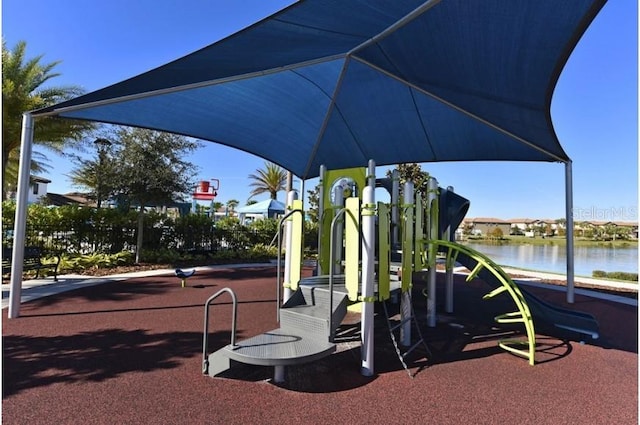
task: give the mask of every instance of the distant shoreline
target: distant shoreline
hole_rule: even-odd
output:
[[[492,245],[509,244],[534,245],[566,245],[566,238],[562,237],[536,237],[532,238],[523,236],[508,236],[500,239],[492,238],[485,238],[467,237],[459,242],[469,242]],[[601,240],[593,240],[576,238],[574,241],[574,246],[589,246],[603,248],[638,248],[638,240],[611,240],[607,241]]]

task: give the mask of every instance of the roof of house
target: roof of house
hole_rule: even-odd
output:
[[[87,200],[86,198],[79,197],[53,193],[48,193],[44,195],[49,205],[59,206],[75,204],[86,204]]]
[[[511,224],[511,221],[509,221],[497,218],[492,218],[479,217],[475,218],[469,218],[465,219],[465,222],[468,222],[476,224],[476,223],[480,223],[501,224]]]

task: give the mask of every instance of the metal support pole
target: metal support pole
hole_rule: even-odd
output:
[[[436,265],[435,250],[430,242],[427,248],[428,250],[428,281],[427,298],[427,325],[430,327],[436,327]],[[427,228],[428,230],[428,239],[431,240],[437,239],[438,231],[438,218],[434,216],[434,211],[437,212],[437,208],[438,196],[437,192],[438,188],[438,183],[436,179],[431,177],[428,182],[427,204],[429,209]]]
[[[574,233],[573,210],[572,168],[572,161],[565,162],[566,212],[566,253],[567,279],[566,283],[567,289],[567,303],[574,303]]]
[[[362,192],[362,200],[363,204],[361,221],[362,225],[362,294],[363,300],[361,314],[361,340],[362,346],[361,353],[362,357],[361,372],[362,376],[372,376],[374,372],[374,282],[375,260],[375,162],[371,159],[369,162],[367,178],[367,185]]]
[[[407,243],[403,243],[402,252],[402,273],[403,289],[405,286],[405,278],[411,282],[413,267],[406,267],[412,265],[413,253],[413,249],[415,249],[415,241],[413,236],[414,232],[414,224],[413,220],[409,221],[406,218],[406,208],[413,208],[414,201],[414,185],[412,181],[407,181],[404,186],[404,205],[405,212],[404,229],[405,235],[411,235],[411,246]],[[400,308],[402,325],[400,329],[400,337],[401,345],[406,346],[411,346],[411,315],[411,284],[406,286],[410,289],[401,291],[401,303]]]
[[[392,222],[391,231],[391,243],[392,247],[396,247],[399,242],[399,211],[400,179],[399,172],[397,169],[393,169],[391,176],[392,180],[391,205],[391,224]]]
[[[321,164],[319,172],[319,180],[318,185],[319,189],[318,196],[318,241],[317,250],[318,256],[316,264],[316,275],[320,276],[322,273],[321,259],[320,257],[322,254],[322,237],[324,218],[324,181],[326,173],[326,166],[322,165]]]
[[[23,113],[21,144],[18,179],[14,230],[9,302],[8,318],[18,318],[20,314],[21,295],[24,252],[26,232],[26,223],[28,204],[28,196],[33,138],[33,119],[30,113]]]
[[[445,311],[448,313],[453,313],[454,299],[453,282],[453,270],[454,264],[447,261],[446,265],[445,284]],[[451,229],[451,223],[448,223],[447,227],[443,233],[443,239],[447,240],[451,242],[455,242],[455,229]],[[451,186],[448,186],[446,190],[448,194],[449,193],[453,193],[455,189]],[[447,208],[447,204],[443,205],[440,205],[440,208]],[[446,195],[444,198],[446,203],[447,198]]]

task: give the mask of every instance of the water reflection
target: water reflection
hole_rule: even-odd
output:
[[[535,270],[566,274],[566,247],[558,245],[482,244],[473,242],[464,244],[483,253],[499,264]],[[634,247],[625,248],[615,247],[608,248],[579,246],[574,248],[574,266],[576,275],[591,276],[594,270],[601,270],[607,272],[620,271],[638,273],[638,250]]]

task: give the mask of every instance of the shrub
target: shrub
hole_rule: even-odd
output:
[[[593,277],[627,281],[633,281],[638,282],[638,273],[624,272],[610,272],[608,273],[604,271],[600,270],[595,270],[591,273]]]
[[[638,281],[638,273],[622,272],[609,272],[611,273],[607,273],[607,278],[619,280],[632,281]]]

